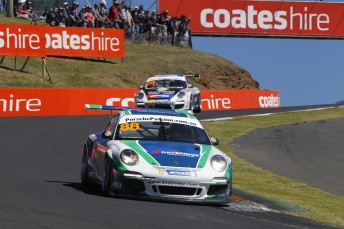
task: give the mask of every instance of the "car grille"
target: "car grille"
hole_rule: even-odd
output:
[[[145,191],[145,187],[143,181],[139,180],[131,179],[126,179],[123,181],[126,188],[133,191],[140,192]]]
[[[178,195],[191,196],[198,195],[201,193],[202,189],[200,188],[196,188],[180,187],[162,186],[153,186],[154,193],[155,192],[157,192],[157,188],[159,190],[161,194],[174,195]]]
[[[170,104],[154,104],[154,108],[171,108]]]
[[[227,185],[211,185],[209,188],[208,192],[206,193],[209,195],[215,195],[222,194],[226,191],[227,187]]]
[[[176,104],[174,108],[177,109],[182,109],[184,106],[184,104],[177,104],[177,106]]]

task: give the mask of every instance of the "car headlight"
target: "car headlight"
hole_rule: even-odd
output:
[[[139,159],[137,153],[134,151],[130,149],[126,149],[121,152],[120,157],[123,163],[127,164],[125,165],[129,165],[131,166],[137,164]]]
[[[220,172],[224,171],[227,167],[227,162],[223,156],[219,155],[214,155],[216,156],[213,156],[211,160],[211,164],[212,168],[218,172]]]
[[[143,99],[144,95],[144,93],[143,92],[139,92],[136,94],[136,98],[140,100]]]
[[[180,91],[177,95],[178,98],[182,98],[187,94],[183,91]]]

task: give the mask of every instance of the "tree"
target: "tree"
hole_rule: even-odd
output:
[[[7,3],[7,17],[13,18],[14,17],[14,13],[13,6],[14,8],[13,0],[8,0]]]

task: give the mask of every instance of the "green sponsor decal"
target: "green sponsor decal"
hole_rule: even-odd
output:
[[[225,176],[227,179],[229,181],[231,177],[231,174],[229,169],[227,169],[225,175]]]
[[[176,109],[175,111],[179,113],[180,113],[184,114],[189,115],[190,111],[189,110],[181,109]]]
[[[201,147],[201,151],[202,153],[197,165],[197,168],[204,168],[205,165],[208,159],[211,149],[212,146],[208,145],[200,145]]]
[[[113,159],[117,165],[117,169],[121,172],[124,172],[129,171],[123,164],[123,163],[114,156],[113,155]]]
[[[145,161],[151,165],[158,166],[160,166],[160,164],[150,155],[144,150],[144,148],[139,145],[137,140],[122,140],[121,142],[129,147],[139,154],[141,157],[145,159]]]
[[[189,114],[187,114],[188,116],[188,118],[192,119],[196,119],[193,115]]]
[[[94,109],[101,110],[102,109],[102,105],[89,104],[88,107],[88,109]]]

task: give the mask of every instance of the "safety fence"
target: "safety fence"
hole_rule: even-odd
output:
[[[90,115],[107,114],[99,112],[85,111],[84,104],[102,104],[120,106],[134,106],[134,94],[139,89],[133,88],[2,88],[0,91],[0,117],[23,116],[53,116],[76,115]],[[279,92],[275,90],[201,90],[201,97],[202,111],[213,110],[228,110],[243,109],[280,107],[280,101]]]

